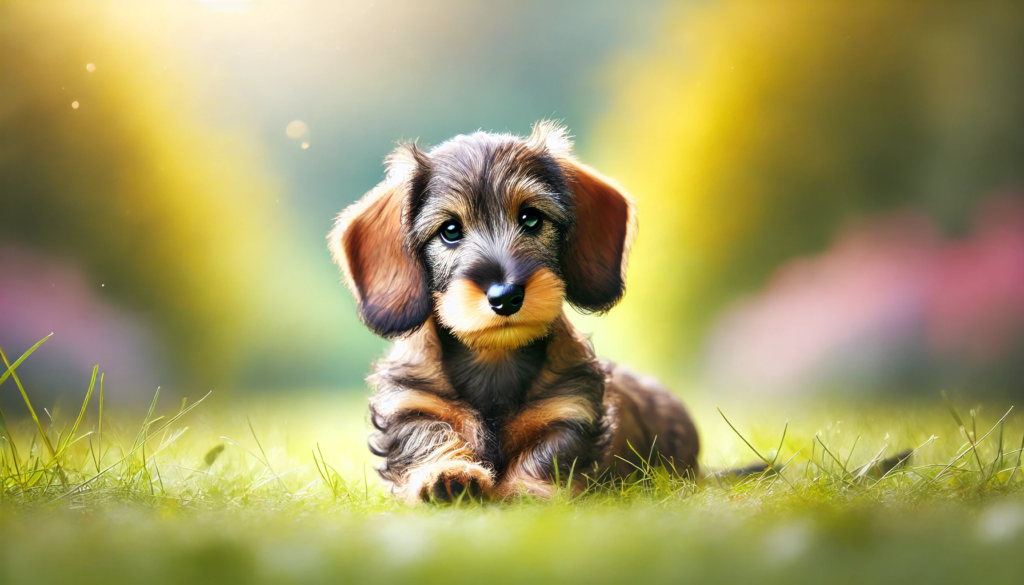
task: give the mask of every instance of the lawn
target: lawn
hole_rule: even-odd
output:
[[[1024,475],[1019,468],[1024,420],[1006,405],[937,397],[916,403],[760,403],[736,400],[716,404],[698,396],[690,400],[704,440],[702,463],[714,470],[767,458],[780,471],[735,479],[708,479],[697,485],[645,469],[624,485],[597,487],[575,498],[564,492],[549,502],[472,503],[409,511],[390,499],[376,480],[365,441],[365,391],[281,393],[263,396],[214,394],[201,401],[158,397],[147,412],[105,403],[99,376],[74,407],[31,404],[38,420],[27,414],[32,391],[9,375],[0,388],[6,415],[0,426],[0,582],[390,582],[520,582],[749,581],[770,582],[1019,582],[1024,569]],[[903,449],[915,450],[908,464],[885,471],[879,462]]]

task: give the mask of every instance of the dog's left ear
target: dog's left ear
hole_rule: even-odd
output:
[[[378,185],[361,199],[342,212],[329,236],[329,246],[335,261],[345,273],[347,283],[357,302],[360,319],[372,332],[387,338],[393,338],[416,329],[426,321],[433,308],[423,267],[405,245],[405,215],[411,188],[419,171],[415,161],[426,157],[412,145],[403,145],[388,159],[391,168],[387,179]]]
[[[563,259],[563,274],[566,284],[566,297],[570,304],[584,312],[601,312],[612,308],[625,293],[625,278],[628,256],[636,231],[636,209],[632,198],[612,181],[590,167],[577,161],[573,155],[573,144],[566,128],[555,121],[543,120],[535,124],[526,144],[535,151],[553,158],[563,172],[574,203],[575,224],[570,231]]]
[[[564,257],[564,276],[566,283],[566,297],[570,304],[585,312],[601,312],[612,308],[624,294],[628,255],[636,232],[636,208],[630,196],[610,180],[588,166],[569,158],[561,160],[569,188],[572,192],[575,205],[576,225],[569,235],[567,248]]]

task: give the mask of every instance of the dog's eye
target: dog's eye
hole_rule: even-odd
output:
[[[541,213],[537,209],[531,208],[527,208],[520,211],[518,222],[520,226],[525,233],[535,233],[539,231],[542,226],[543,220]]]
[[[444,223],[439,233],[440,233],[441,240],[447,244],[454,244],[463,237],[463,232],[461,224],[455,220],[449,220]]]

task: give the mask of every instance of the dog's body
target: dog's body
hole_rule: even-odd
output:
[[[540,122],[529,138],[481,133],[455,138],[426,153],[404,144],[390,157],[388,179],[341,215],[330,237],[331,247],[358,302],[361,319],[372,331],[398,341],[368,380],[376,391],[370,401],[371,420],[377,431],[370,439],[370,450],[386,459],[378,472],[407,503],[456,499],[465,491],[488,498],[503,498],[520,494],[549,495],[557,478],[631,473],[640,462],[665,463],[675,472],[696,474],[699,443],[695,428],[683,405],[660,386],[596,358],[588,341],[575,331],[562,311],[564,300],[586,313],[610,309],[623,295],[626,258],[635,229],[635,210],[629,197],[601,175],[574,160],[563,128]]]

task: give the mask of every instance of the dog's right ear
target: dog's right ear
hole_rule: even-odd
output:
[[[427,157],[413,145],[402,145],[389,158],[388,177],[363,197],[340,214],[328,238],[333,259],[343,270],[347,283],[357,302],[360,319],[372,332],[387,338],[396,337],[416,329],[426,321],[432,310],[432,301],[423,267],[406,246],[407,219],[406,214],[412,189],[426,171],[422,166]]]

